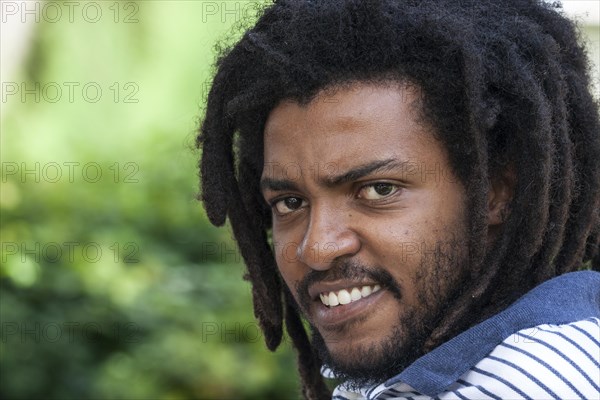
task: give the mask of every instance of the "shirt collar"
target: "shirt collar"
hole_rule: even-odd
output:
[[[600,273],[591,271],[580,271],[562,275],[540,284],[503,311],[472,327],[420,358],[399,374],[385,382],[386,388],[401,382],[413,387],[418,391],[431,397],[443,391],[490,352],[505,339],[516,332],[542,324],[562,324],[593,317],[600,317]]]

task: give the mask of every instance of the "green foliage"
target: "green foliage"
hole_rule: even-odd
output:
[[[193,150],[193,141],[214,56],[213,44],[228,33],[232,23],[249,10],[242,5],[239,15],[216,13],[203,2],[158,2],[120,3],[119,23],[114,22],[113,2],[100,2],[104,16],[96,23],[88,23],[76,12],[72,24],[65,15],[59,22],[40,21],[35,27],[35,39],[26,65],[12,81],[34,89],[36,82],[49,91],[37,102],[34,95],[14,95],[2,104],[2,152],[0,306],[0,398],[13,399],[35,398],[178,399],[201,398],[297,398],[297,380],[293,353],[286,343],[277,354],[268,353],[252,314],[250,286],[242,280],[243,264],[228,230],[211,228],[197,200],[197,152]],[[103,95],[95,103],[82,95],[82,89],[88,82],[100,87]],[[48,101],[56,84],[64,91],[57,102]],[[68,82],[76,82],[73,101],[68,100]],[[124,24],[121,20],[135,9],[134,23]]]

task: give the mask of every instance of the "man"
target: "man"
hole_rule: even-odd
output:
[[[283,323],[297,350],[304,397],[313,399],[331,396],[320,375],[341,379],[333,394],[335,399],[380,398],[600,398],[600,276],[599,271],[600,135],[597,106],[591,95],[586,57],[574,27],[554,6],[534,0],[338,1],[278,1],[264,10],[257,23],[220,57],[197,144],[202,147],[202,199],[212,224],[222,225],[228,216],[252,283],[255,314],[262,326],[268,347],[273,351],[281,341]],[[311,325],[312,341],[306,335],[301,316]]]

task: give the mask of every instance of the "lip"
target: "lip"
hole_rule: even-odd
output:
[[[387,290],[383,289],[366,297],[345,305],[340,305],[333,307],[329,307],[323,304],[319,299],[313,300],[313,313],[314,319],[313,323],[320,328],[327,330],[330,329],[336,329],[340,324],[352,322],[364,317],[374,312],[375,303],[381,300],[381,298],[387,294]],[[338,289],[327,289],[324,291],[331,290],[340,290],[349,286],[343,286]]]

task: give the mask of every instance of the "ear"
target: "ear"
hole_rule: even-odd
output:
[[[506,219],[510,211],[510,203],[513,197],[516,181],[516,174],[513,167],[510,166],[505,168],[502,172],[490,179],[490,186],[488,194],[488,222],[489,226],[501,225]]]

